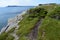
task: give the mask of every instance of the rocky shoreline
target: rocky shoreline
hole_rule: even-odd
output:
[[[18,23],[21,22],[19,21],[23,19],[22,14],[23,16],[26,12],[27,11],[23,11],[23,12],[19,14],[13,18],[9,18],[8,21],[8,22],[7,26],[2,28],[0,32],[0,34],[4,32],[7,32],[11,29],[15,27],[16,27],[17,30],[19,26],[18,27]]]

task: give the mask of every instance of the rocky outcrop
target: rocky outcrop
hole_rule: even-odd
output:
[[[23,16],[26,12],[27,11],[23,11],[23,12],[19,14],[15,17],[14,18],[10,18],[9,17],[7,26],[2,28],[0,32],[0,34],[4,32],[7,32],[14,27],[16,27],[17,30],[19,26],[18,27],[18,23],[21,22],[19,21],[23,19],[22,14]]]

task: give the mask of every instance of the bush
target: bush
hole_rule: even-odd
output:
[[[56,7],[51,13],[50,12],[48,16],[52,18],[59,19],[60,21],[60,7]]]

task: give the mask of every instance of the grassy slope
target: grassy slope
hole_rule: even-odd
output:
[[[43,22],[39,29],[39,35],[41,39],[48,40],[60,40],[60,21],[58,20],[52,19],[47,17]],[[43,33],[45,30],[45,35],[43,39],[42,37]]]
[[[43,21],[42,24],[39,26],[38,37],[37,37],[37,40],[60,40],[60,34],[59,33],[60,33],[59,29],[60,30],[60,20],[54,19],[54,18],[49,17],[50,13],[48,13],[44,20]],[[30,18],[29,15],[25,15],[23,20],[19,23],[19,25],[20,26],[17,32],[16,32],[19,37],[19,40],[28,40],[27,36],[28,37],[28,35],[31,31],[34,26],[37,22],[39,20],[39,18],[41,15],[44,15],[43,12],[40,11],[41,12],[39,16],[38,14],[35,15],[35,14],[31,14],[32,16],[37,16],[38,17]],[[8,32],[8,33],[4,33],[0,35],[0,40],[13,40],[14,39],[14,37],[10,35],[9,35],[9,33],[14,31],[14,29]],[[51,10],[53,10],[55,8],[56,5],[53,6],[53,5],[52,6],[49,5],[49,6],[38,6],[43,8],[46,9],[48,12],[51,12]],[[42,37],[44,31],[45,32],[44,37]],[[35,10],[35,11],[33,11],[33,13],[39,9],[35,10],[34,8],[33,10]],[[38,11],[39,12],[39,11]]]
[[[34,15],[34,13],[28,14],[29,15],[24,17],[24,19],[19,24],[20,26],[17,32],[17,35],[20,35],[20,39],[19,40],[28,40],[28,38],[27,37],[29,37],[27,36],[32,31],[32,29],[39,19],[39,18],[41,15],[40,16],[36,15],[36,12],[35,15]],[[34,18],[32,16],[36,16]],[[35,9],[34,9],[35,10]],[[41,12],[42,12],[42,11]],[[43,11],[44,12],[44,11]],[[41,14],[41,13],[40,14]],[[42,13],[43,14],[43,13]]]
[[[58,6],[55,10],[50,13],[48,13],[48,14],[44,20],[42,24],[39,28],[38,39],[41,40],[60,40],[60,20],[59,20],[55,18],[51,18],[50,15],[54,16],[51,14],[56,14],[60,15],[60,13],[57,12],[60,11],[60,6],[58,9]],[[43,33],[44,32],[45,32],[44,35],[44,37],[42,37]]]
[[[25,18],[18,24],[20,24],[20,28],[18,29],[17,34],[20,35],[20,39],[18,40],[23,40],[23,39],[25,40],[26,38],[24,39],[24,36],[25,36],[29,33],[30,33],[31,30],[36,22],[37,22],[38,18],[35,18],[32,20],[31,21],[26,18]],[[21,37],[22,37],[22,38],[21,39]]]

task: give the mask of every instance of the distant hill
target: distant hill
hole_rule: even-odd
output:
[[[9,7],[21,7],[19,6],[6,6]]]
[[[30,7],[30,6],[18,6],[12,5],[14,6],[5,6],[8,7]],[[31,8],[32,7],[34,6],[31,6]]]

